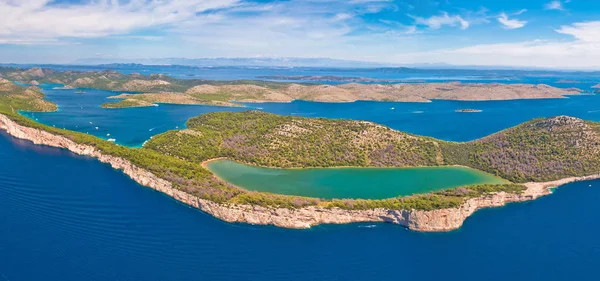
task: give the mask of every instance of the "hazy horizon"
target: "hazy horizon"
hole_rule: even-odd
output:
[[[600,7],[600,2],[576,0],[478,1],[461,0],[445,1],[423,0],[290,0],[282,1],[246,0],[100,0],[0,0],[0,58],[2,62],[68,64],[74,61],[90,58],[113,59],[154,59],[174,57],[193,58],[223,57],[230,58],[283,57],[315,57],[399,65],[422,64],[437,64],[491,66],[506,66],[528,68],[587,69],[600,67],[600,17],[597,12]]]

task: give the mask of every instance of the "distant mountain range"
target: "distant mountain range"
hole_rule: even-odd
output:
[[[118,59],[96,58],[89,58],[76,60],[71,64],[82,65],[122,64],[164,65],[200,66],[203,67],[221,67],[225,66],[244,67],[341,67],[363,67],[367,68],[389,66],[393,65],[380,63],[359,61],[322,58],[289,58],[291,57],[277,58],[262,57],[260,58],[199,58],[195,59],[181,58],[165,58],[143,59]]]

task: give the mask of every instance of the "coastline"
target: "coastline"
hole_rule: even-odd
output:
[[[600,174],[581,177],[572,177],[549,182],[537,182],[525,183],[526,190],[519,194],[499,192],[469,199],[459,207],[427,211],[417,210],[390,210],[381,208],[368,210],[346,210],[337,208],[307,207],[295,209],[271,208],[252,205],[236,204],[222,204],[199,198],[173,187],[171,183],[147,171],[136,166],[129,161],[122,158],[103,154],[97,149],[88,145],[76,143],[66,137],[55,135],[45,131],[20,125],[0,113],[0,127],[14,137],[31,141],[35,144],[66,149],[74,153],[93,157],[104,163],[110,164],[115,170],[120,170],[141,185],[148,187],[165,194],[176,200],[210,214],[217,218],[229,222],[247,223],[257,225],[272,225],[285,228],[304,229],[321,224],[342,224],[360,222],[385,222],[398,224],[415,231],[432,232],[440,232],[454,230],[460,228],[465,220],[476,211],[483,208],[500,207],[512,202],[521,202],[533,200],[552,193],[550,189],[567,183],[600,178]]]

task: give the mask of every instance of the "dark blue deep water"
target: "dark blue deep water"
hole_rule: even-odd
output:
[[[29,142],[15,139],[2,132],[0,136],[0,266],[0,280],[233,280],[480,280],[597,280],[600,275],[600,222],[600,181],[581,182],[562,186],[552,195],[529,203],[513,204],[503,208],[482,210],[467,220],[463,228],[454,232],[430,234],[413,232],[391,224],[361,224],[320,226],[309,230],[293,230],[224,223],[196,210],[180,204],[162,194],[136,184],[125,175],[88,157],[78,156],[64,150],[33,145]]]
[[[0,135],[0,281],[63,280],[222,280],[465,280],[469,281],[544,280],[599,280],[600,272],[600,180],[569,184],[561,187],[552,195],[532,202],[478,211],[460,230],[446,233],[416,233],[391,224],[360,224],[319,226],[309,230],[289,230],[272,227],[225,223],[199,211],[180,204],[165,195],[138,185],[119,171],[90,158],[12,138],[2,131]],[[360,102],[336,104],[307,102],[248,104],[249,108],[286,115],[369,120],[412,133],[457,141],[472,140],[534,118],[565,114],[600,122],[600,96],[588,95],[565,99],[480,102],[436,101],[429,103]],[[45,124],[89,133],[106,139],[115,138],[120,145],[138,146],[155,134],[183,126],[188,118],[207,112],[245,109],[199,106],[161,105],[157,107],[122,109],[103,109],[99,107],[114,92],[89,90],[84,94],[75,94],[73,90],[53,90],[54,85],[43,85],[48,99],[59,104],[59,111],[52,113],[22,113]],[[196,69],[150,67],[146,69],[118,69],[125,72],[168,72],[177,77],[224,79],[252,79],[260,75],[338,75],[371,77],[384,79],[498,81],[510,83],[546,83],[561,87],[578,87],[587,91],[600,80],[597,73],[582,74],[451,71],[442,73],[427,71],[414,73],[408,72],[349,70],[261,69],[200,68]],[[454,113],[461,108],[482,109],[481,113]],[[574,84],[558,83],[561,78],[580,81]]]

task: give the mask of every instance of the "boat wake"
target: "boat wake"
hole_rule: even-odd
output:
[[[357,227],[361,228],[374,228],[377,226],[375,225],[362,225]]]

